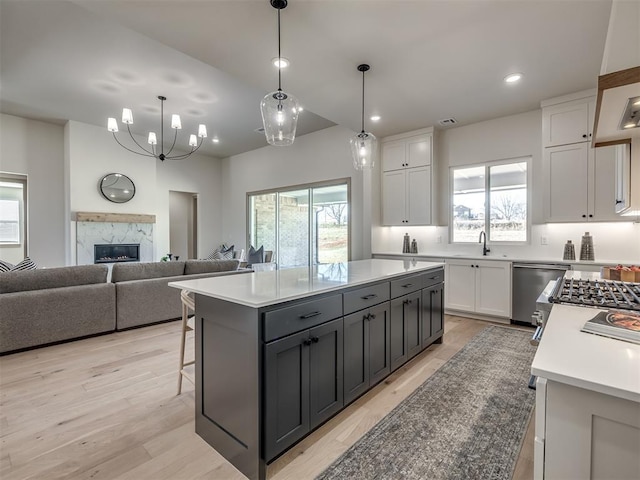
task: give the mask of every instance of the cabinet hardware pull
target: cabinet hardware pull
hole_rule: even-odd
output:
[[[428,277],[429,280],[434,280],[438,279],[438,276],[433,276],[435,277]]]
[[[622,200],[616,200],[615,204],[617,204],[615,205],[625,202]]]
[[[589,214],[589,218],[592,218],[593,216],[593,214]]]
[[[376,315],[374,314],[369,314],[370,319],[375,319],[376,317]]]
[[[586,218],[586,215],[584,214],[583,213],[582,218]]]
[[[300,319],[306,319],[311,318],[322,314],[318,311],[307,314],[299,316]]]
[[[369,321],[368,320],[370,319],[371,315],[372,314],[368,314],[363,316],[363,320]]]
[[[303,341],[303,345],[306,346],[310,346],[312,342],[310,339],[306,339]]]
[[[408,288],[414,285],[411,283],[409,283],[401,286],[404,288]]]
[[[319,338],[317,337],[312,337],[311,340],[313,343],[317,343],[319,342]]]
[[[409,303],[408,299],[405,299],[403,302],[403,304],[407,305]]]
[[[361,299],[366,300],[372,299],[377,297],[377,294],[370,294],[368,295],[362,296]]]
[[[583,134],[582,136],[583,138],[587,138],[587,134]]]

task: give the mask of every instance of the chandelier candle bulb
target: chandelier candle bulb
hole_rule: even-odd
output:
[[[133,117],[132,110],[128,108],[123,108],[122,117],[122,122],[125,124],[129,124],[127,125],[133,124]]]

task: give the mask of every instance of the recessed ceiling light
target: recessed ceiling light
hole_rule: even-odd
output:
[[[636,106],[640,106],[640,98],[634,102],[633,105]]]
[[[290,61],[284,57],[277,57],[272,59],[272,62],[275,67],[280,68],[285,68],[289,66],[290,65]]]
[[[298,108],[298,112],[302,112],[304,110],[302,106],[299,106]]]
[[[212,140],[213,143],[219,143],[219,139],[217,137],[213,137]]]
[[[631,122],[627,123],[626,123],[623,128],[627,129],[632,128],[634,128],[638,126],[635,123]]]
[[[511,84],[517,82],[521,79],[523,75],[520,73],[514,73],[507,75],[504,79],[505,83]]]
[[[382,118],[378,115],[375,115],[370,117],[370,120],[376,122],[380,120]]]

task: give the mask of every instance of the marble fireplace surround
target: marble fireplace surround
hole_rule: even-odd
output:
[[[140,244],[140,262],[152,262],[154,257],[153,232],[153,227],[156,221],[155,215],[81,212],[76,212],[76,263],[79,265],[94,264],[94,244]]]

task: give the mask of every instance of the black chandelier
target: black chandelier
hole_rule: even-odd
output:
[[[132,141],[140,150],[134,150],[122,144],[117,137],[118,130],[118,125],[116,119],[112,117],[108,118],[108,122],[107,127],[108,131],[113,133],[114,138],[118,144],[127,150],[135,154],[150,157],[154,157],[162,161],[167,160],[182,160],[194,153],[201,147],[204,140],[207,136],[206,126],[202,124],[199,125],[197,137],[195,133],[190,135],[188,145],[192,148],[189,152],[185,154],[170,155],[176,145],[178,130],[182,129],[180,116],[176,114],[172,114],[171,127],[174,131],[174,137],[171,146],[167,152],[164,151],[164,102],[167,98],[163,96],[157,96],[161,103],[160,110],[160,144],[157,148],[158,140],[155,132],[149,132],[148,137],[148,142],[150,149],[144,147],[134,137],[130,129],[130,125],[133,124],[133,114],[131,109],[127,108],[123,108],[122,117],[122,122],[127,126],[127,130]]]

